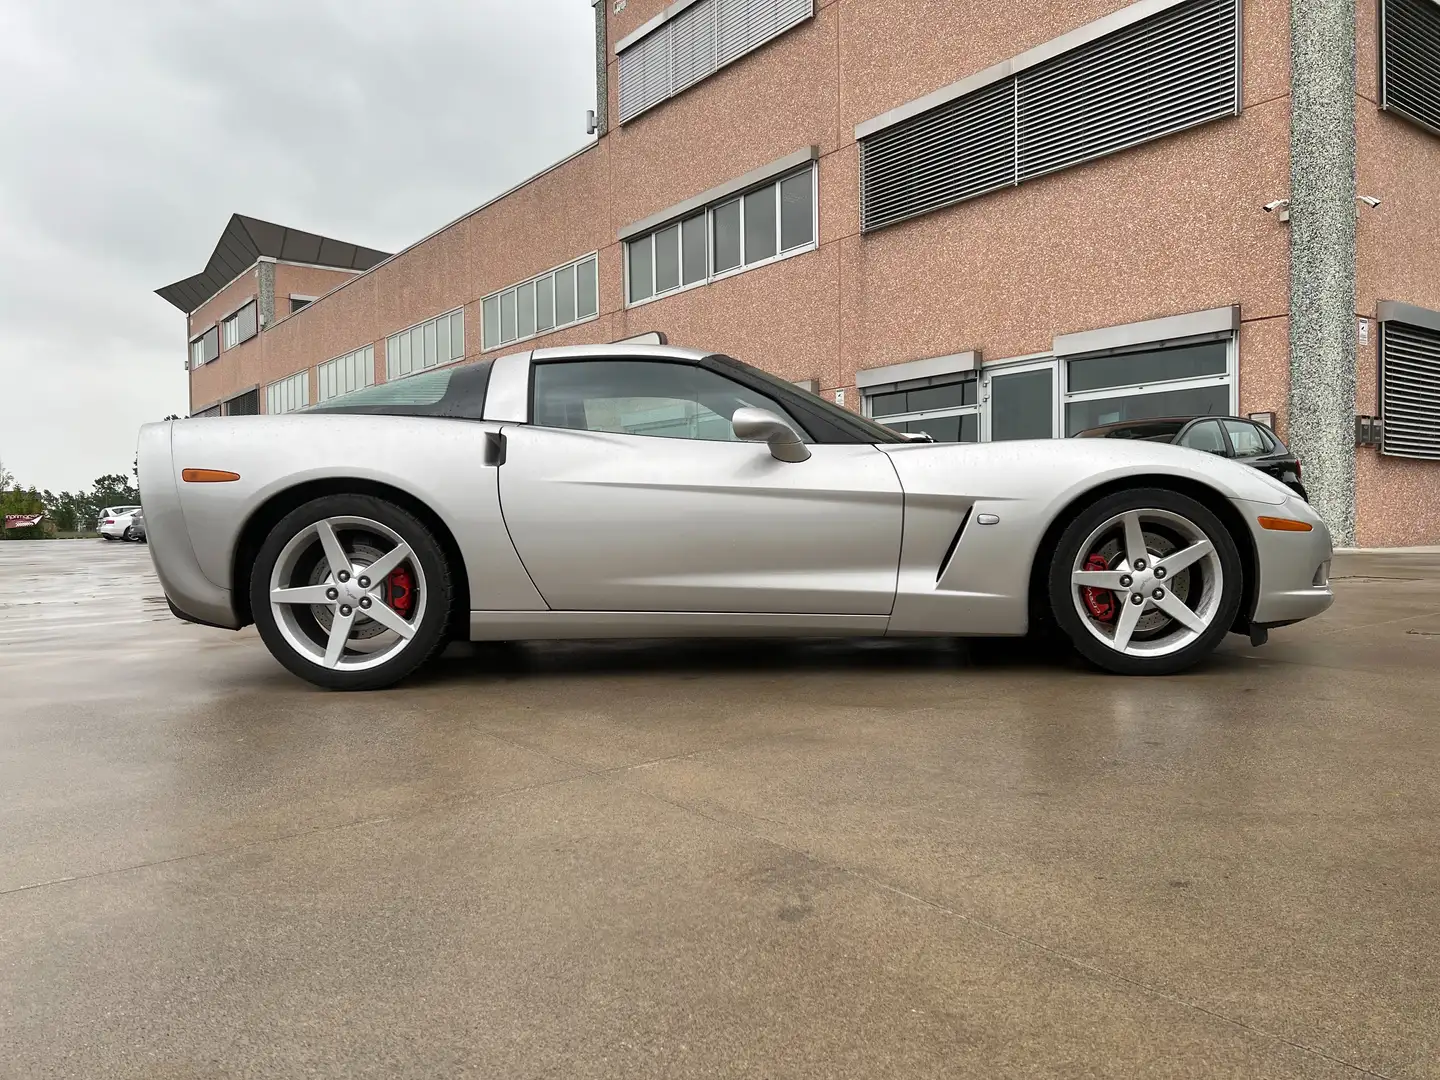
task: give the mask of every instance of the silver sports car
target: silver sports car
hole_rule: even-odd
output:
[[[1330,534],[1311,508],[1282,484],[1253,469],[1187,448],[1119,440],[1065,440],[964,445],[917,442],[724,355],[657,345],[625,344],[538,350],[437,370],[358,391],[297,414],[185,420],[147,425],[140,434],[139,477],[152,555],[172,609],[179,618],[235,630],[253,622],[276,659],[302,678],[335,689],[381,688],[407,676],[456,636],[475,640],[742,635],[1060,635],[1098,667],[1124,674],[1176,673],[1209,654],[1228,631],[1262,642],[1269,629],[1317,615],[1329,607]]]

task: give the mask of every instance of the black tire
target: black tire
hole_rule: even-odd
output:
[[[1213,652],[1235,621],[1243,593],[1243,566],[1235,541],[1227,527],[1202,503],[1178,492],[1159,488],[1140,488],[1107,495],[1080,511],[1063,532],[1052,555],[1047,579],[1050,612],[1056,624],[1078,652],[1093,665],[1115,674],[1152,676],[1173,674],[1190,668]],[[1123,653],[1099,640],[1086,624],[1073,599],[1071,575],[1083,545],[1093,532],[1114,516],[1128,511],[1150,509],[1165,511],[1184,517],[1210,540],[1220,561],[1223,580],[1218,604],[1209,626],[1188,644],[1174,652],[1155,656],[1139,656]]]
[[[441,547],[429,528],[407,511],[387,501],[368,495],[334,495],[315,499],[294,510],[273,527],[261,547],[251,571],[249,585],[252,614],[260,636],[277,660],[299,677],[327,689],[361,691],[390,687],[415,672],[445,647],[454,602],[451,570]],[[408,544],[423,574],[428,592],[424,612],[408,645],[394,657],[374,667],[362,670],[330,669],[300,653],[286,639],[276,621],[269,597],[269,586],[276,563],[287,544],[303,530],[326,518],[358,517],[371,519],[393,530]]]
[[[133,526],[131,526],[126,528],[123,535],[123,539],[128,542],[134,542],[138,539]]]

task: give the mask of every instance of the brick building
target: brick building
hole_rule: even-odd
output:
[[[280,411],[438,365],[537,346],[611,341],[658,329],[674,343],[725,351],[893,424],[951,439],[1058,437],[1109,420],[1182,413],[1268,414],[1305,461],[1312,498],[1342,539],[1377,545],[1440,543],[1440,5],[1433,0],[1359,0],[1354,18],[1340,0],[1037,0],[622,0],[597,4],[597,137],[576,154],[394,255],[235,216],[205,272],[159,292],[188,316],[191,411]]]

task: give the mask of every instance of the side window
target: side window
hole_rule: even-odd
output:
[[[692,365],[659,361],[618,359],[536,363],[533,374],[533,421],[537,426],[708,441],[736,441],[730,422],[735,410],[746,407],[764,408],[786,419],[806,442],[810,441],[803,428],[769,397],[706,369]]]
[[[1248,422],[1236,420],[1224,420],[1224,425],[1229,435],[1237,457],[1247,457],[1263,455],[1269,452],[1264,437],[1260,430]]]
[[[1222,456],[1226,455],[1227,451],[1218,420],[1209,420],[1195,423],[1180,439],[1178,445]]]

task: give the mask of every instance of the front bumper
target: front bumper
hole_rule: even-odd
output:
[[[1334,596],[1329,584],[1329,565],[1333,555],[1331,534],[1325,524],[1305,501],[1293,496],[1280,506],[1236,500],[1237,505],[1249,524],[1257,555],[1258,576],[1255,606],[1250,621],[1253,626],[1273,626],[1296,622],[1321,614],[1333,604]],[[1258,522],[1261,516],[1288,518],[1308,522],[1313,528],[1308,532],[1275,531],[1262,528]]]

